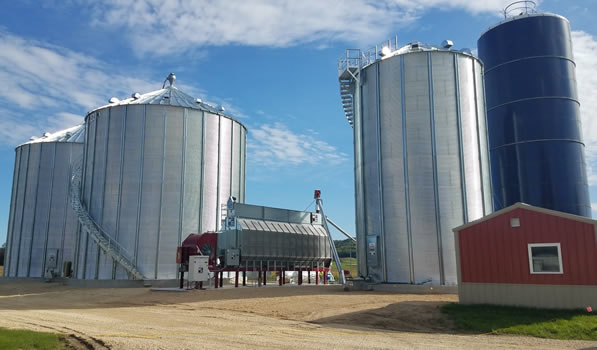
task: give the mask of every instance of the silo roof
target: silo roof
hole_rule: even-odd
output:
[[[118,100],[90,111],[89,113],[105,108],[125,105],[138,104],[151,104],[177,106],[187,108],[197,109],[215,114],[224,115],[223,111],[216,107],[203,102],[202,100],[191,96],[185,93],[173,86],[169,86],[162,89],[143,94],[134,94],[130,97],[122,100]]]
[[[29,144],[48,142],[66,142],[83,143],[85,135],[84,130],[84,123],[76,126],[65,129],[53,133],[45,132],[42,136],[38,137],[33,136],[30,141],[26,142],[18,146]]]

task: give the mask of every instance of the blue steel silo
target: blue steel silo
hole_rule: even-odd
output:
[[[590,217],[591,213],[583,143],[581,133],[581,121],[569,21],[565,18],[556,14],[537,13],[529,6],[532,2],[523,1],[512,5],[504,11],[505,19],[482,34],[478,42],[479,56],[484,63],[485,85],[494,205],[495,210],[520,202],[583,216]]]

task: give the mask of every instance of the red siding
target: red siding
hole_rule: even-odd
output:
[[[459,233],[460,268],[462,282],[487,283],[590,285],[597,285],[597,248],[594,225],[587,223],[521,208],[517,208],[511,211],[463,229]],[[561,243],[563,274],[530,274],[528,252],[528,243]],[[520,218],[520,227],[514,228],[510,227],[510,218]]]

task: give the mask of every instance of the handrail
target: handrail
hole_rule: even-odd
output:
[[[116,254],[118,258],[122,260],[120,263],[124,262],[131,267],[124,267],[136,277],[144,278],[137,270],[130,257],[130,253],[117,241],[108,234],[105,231],[88,213],[80,199],[82,168],[83,157],[81,156],[73,163],[73,167],[71,175],[71,199],[73,207],[77,213],[78,219],[82,226],[86,226],[81,216],[80,211],[85,211],[85,219],[89,221],[94,227],[95,231],[99,233],[100,237],[106,241],[113,254]],[[88,226],[86,228],[90,234],[95,235]]]
[[[522,0],[516,1],[511,3],[503,9],[504,18],[519,16],[519,15],[537,13],[536,9],[536,5],[535,1],[529,0]]]

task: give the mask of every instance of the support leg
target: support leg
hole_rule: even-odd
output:
[[[220,272],[220,278],[219,283],[220,281],[220,286],[222,289],[223,285],[223,281],[224,277],[223,278],[224,272],[222,272],[224,271]]]
[[[246,268],[243,272],[242,283],[243,286],[246,286]]]
[[[313,270],[309,269],[308,270],[308,284],[311,284],[311,271]]]
[[[266,286],[267,282],[268,273],[268,269],[266,268],[263,272],[263,285]]]
[[[219,272],[215,272],[214,274],[214,278],[215,286],[216,289],[219,288]]]
[[[239,280],[239,272],[238,268],[236,269],[235,270],[235,288],[238,288]]]
[[[283,282],[283,272],[281,271],[283,271],[280,267],[279,272],[279,286],[282,286]]]

